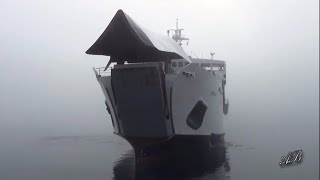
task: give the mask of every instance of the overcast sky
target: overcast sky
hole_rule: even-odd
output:
[[[228,75],[227,90],[233,109],[230,113],[230,117],[239,116],[242,110],[238,108],[245,104],[250,107],[255,106],[261,110],[269,107],[269,113],[276,109],[284,108],[288,111],[295,112],[300,109],[299,114],[293,114],[309,119],[315,133],[318,133],[319,83],[319,0],[203,0],[191,1],[159,0],[153,1],[141,0],[137,1],[79,0],[75,1],[67,0],[26,1],[10,0],[1,0],[0,7],[0,134],[15,130],[19,130],[23,134],[28,134],[31,128],[33,133],[43,133],[54,134],[75,132],[103,132],[107,126],[111,126],[110,121],[104,121],[107,117],[104,105],[104,98],[92,71],[92,66],[105,66],[107,57],[86,55],[85,51],[91,46],[104,30],[118,9],[122,9],[137,22],[149,30],[165,35],[167,29],[175,27],[175,19],[179,19],[180,27],[184,28],[183,34],[191,39],[188,47],[184,47],[187,53],[194,52],[200,57],[210,58],[209,52],[216,52],[215,58],[226,60]]]

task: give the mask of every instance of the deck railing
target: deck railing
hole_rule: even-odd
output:
[[[187,65],[190,63],[186,63],[181,65],[176,62],[171,63],[166,65],[163,65],[163,69],[166,74],[176,74],[181,70]],[[214,71],[216,71],[221,69],[225,71],[225,64],[213,62],[211,64],[211,62],[209,63],[195,63],[193,64],[197,64],[201,67],[214,74]],[[111,66],[112,67],[108,67],[105,71],[105,67],[102,67],[94,68],[98,76],[111,76],[111,71],[113,67]]]
[[[111,75],[111,71],[112,67],[108,67],[105,71],[105,67],[97,67],[99,68],[94,68],[96,71],[98,75],[103,76],[110,76]]]

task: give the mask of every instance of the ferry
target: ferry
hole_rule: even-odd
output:
[[[148,148],[153,147],[188,143],[195,147],[211,147],[218,143],[223,141],[225,132],[223,126],[228,111],[229,103],[226,97],[225,89],[226,85],[226,62],[222,60],[213,60],[213,52],[210,60],[206,59],[191,57],[182,49],[182,42],[190,40],[181,34],[183,29],[179,29],[177,21],[175,29],[169,29],[164,36],[152,32],[139,25],[129,16],[119,9],[106,29],[96,41],[85,53],[92,55],[101,55],[110,57],[106,66],[93,68],[96,77],[105,96],[105,105],[112,122],[114,133],[124,138],[132,145],[137,157],[146,156]]]

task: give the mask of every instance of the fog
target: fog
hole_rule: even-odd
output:
[[[180,27],[184,28],[183,34],[190,38],[189,46],[183,45],[186,53],[195,52],[198,57],[210,58],[210,52],[216,52],[214,59],[225,60],[227,64],[227,95],[230,101],[229,114],[225,124],[230,140],[237,136],[238,141],[247,142],[252,141],[272,149],[280,148],[279,153],[284,153],[291,148],[301,147],[318,157],[319,146],[319,0],[269,0],[257,1],[253,0],[195,1],[170,1],[166,0],[146,1],[110,1],[106,0],[78,1],[65,0],[61,1],[35,1],[1,0],[0,5],[1,16],[0,41],[0,139],[4,151],[27,140],[41,137],[85,134],[101,134],[112,131],[112,125],[104,104],[104,98],[91,67],[106,65],[108,57],[86,55],[85,51],[91,46],[104,30],[118,9],[122,9],[143,27],[160,34],[166,35],[166,29],[174,28],[177,17]],[[266,139],[271,133],[274,138],[282,137],[280,142]]]

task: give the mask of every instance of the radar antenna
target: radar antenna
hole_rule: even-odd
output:
[[[211,59],[213,59],[213,57],[215,54],[215,52],[211,52],[210,55],[211,55]]]
[[[176,29],[171,29],[167,30],[168,37],[169,35],[170,37],[170,32],[172,31],[175,33],[172,35],[172,39],[176,41],[180,46],[182,45],[182,41],[185,40],[187,40],[187,46],[189,42],[189,38],[183,37],[182,36],[181,32],[183,32],[181,31],[185,29],[179,29],[178,24],[178,19],[176,19]]]

